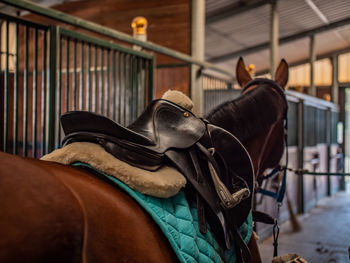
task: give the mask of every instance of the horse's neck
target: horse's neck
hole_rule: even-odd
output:
[[[265,167],[264,162],[265,164],[265,159],[268,158],[269,152],[269,147],[268,143],[270,140],[274,125],[270,129],[261,133],[257,136],[250,138],[249,138],[242,142],[243,144],[246,148],[251,158],[253,164],[254,170],[255,175],[258,176],[262,174],[267,167]]]
[[[232,101],[222,104],[208,114],[207,119],[212,123],[225,129],[235,135],[241,141],[248,151],[251,157],[253,163],[256,176],[260,176],[266,168],[271,168],[278,164],[283,152],[283,113],[286,106],[282,98],[272,88],[266,87],[261,87]],[[274,148],[278,148],[277,152]]]

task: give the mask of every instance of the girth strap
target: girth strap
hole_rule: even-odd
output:
[[[232,241],[229,234],[228,235],[228,230],[226,222],[215,192],[210,186],[205,177],[203,177],[203,182],[199,183],[194,176],[196,176],[196,172],[193,167],[193,164],[189,160],[186,155],[186,151],[181,150],[177,149],[169,149],[165,154],[168,158],[180,171],[187,179],[205,201],[208,205],[215,216],[222,229],[225,245],[228,249],[232,247]]]
[[[222,211],[230,210],[251,194],[248,188],[244,188],[232,194],[229,191],[220,179],[220,171],[217,163],[209,151],[198,142],[194,146],[189,149],[190,162],[186,152],[176,149],[171,149],[165,153],[168,158],[182,173],[196,190],[197,194],[196,196],[198,208],[197,212],[201,232],[205,234],[206,228],[205,214],[202,200],[204,200],[216,217],[216,221],[220,223],[226,247],[230,249],[233,243],[235,246],[237,251],[237,259],[240,260],[241,249],[245,259],[249,261],[251,256],[249,249],[239,234],[236,226],[235,225],[228,227],[226,220]],[[203,174],[198,161],[198,152],[208,163],[208,168],[210,172],[211,178],[210,178],[214,185],[215,191],[211,188],[207,178]]]
[[[204,234],[207,232],[207,228],[205,214],[204,200],[203,199],[198,192],[196,192],[196,196],[197,212],[199,228],[201,233]],[[199,162],[198,157],[194,148],[194,147],[189,148],[189,153],[194,167],[196,172],[196,179],[199,184],[203,182],[205,180]]]
[[[237,262],[243,262],[242,259],[243,257],[246,262],[250,262],[251,258],[251,254],[249,249],[245,242],[244,241],[237,228],[235,227],[233,231],[230,232],[232,233],[235,245],[235,247]]]

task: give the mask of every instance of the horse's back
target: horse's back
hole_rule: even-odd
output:
[[[86,237],[85,254],[88,262],[177,262],[177,259],[167,240],[161,231],[148,214],[128,195],[120,189],[110,185],[109,184],[79,168],[63,167],[59,165],[54,166],[61,168],[52,170],[78,197],[83,207],[86,220]],[[54,164],[46,163],[50,167]]]
[[[26,159],[6,154],[0,152],[0,206],[1,210],[0,217],[1,236],[0,237],[0,262],[81,262],[81,248],[83,241],[83,227],[81,223],[83,219],[80,206],[70,191],[48,170],[41,166],[39,160]]]
[[[76,247],[71,249],[78,251],[79,260],[86,262],[176,262],[177,258],[163,234],[150,217],[134,200],[121,190],[112,186],[80,169],[68,167],[54,163],[20,158],[6,155],[0,153],[0,188],[19,189],[21,193],[15,194],[13,198],[4,202],[11,205],[13,210],[17,210],[14,203],[19,202],[23,198],[30,201],[35,208],[34,210],[28,208],[25,212],[15,211],[17,213],[27,214],[35,218],[39,217],[46,213],[57,219],[57,224],[69,229],[60,230],[66,237],[76,237]],[[24,216],[23,221],[15,223],[25,228],[28,223]],[[46,224],[44,219],[37,219],[38,226]],[[7,169],[8,165],[17,175],[11,178],[12,172]],[[26,229],[20,229],[17,233],[25,233]],[[56,225],[47,224],[48,228]],[[68,231],[73,231],[76,233],[64,233]],[[46,241],[40,245],[48,245]],[[31,199],[38,200],[35,204]],[[67,244],[73,242],[67,239]],[[72,222],[76,222],[76,228]],[[54,230],[45,229],[49,232]]]

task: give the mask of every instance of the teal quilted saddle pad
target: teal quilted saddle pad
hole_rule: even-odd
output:
[[[137,203],[143,207],[158,225],[168,240],[181,263],[198,262],[235,262],[235,253],[234,249],[224,251],[219,245],[210,231],[209,226],[207,233],[203,235],[199,230],[196,206],[189,205],[186,199],[183,189],[175,196],[166,199],[153,197],[139,193],[130,188],[125,184],[114,177],[108,175],[84,163],[75,163],[74,166],[79,166],[86,167],[93,170],[108,179],[108,180],[122,189],[132,197]],[[243,223],[239,230],[245,242],[248,243],[252,234],[252,215],[250,213],[245,223]]]

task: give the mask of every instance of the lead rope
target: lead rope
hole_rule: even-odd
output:
[[[279,221],[275,220],[275,223],[273,227],[273,246],[274,248],[273,257],[277,257],[278,255],[278,245],[279,229],[278,222]]]

